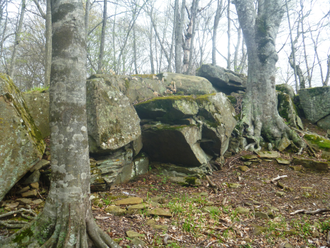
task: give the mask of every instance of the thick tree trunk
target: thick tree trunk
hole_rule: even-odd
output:
[[[50,93],[51,162],[52,175],[50,191],[43,211],[33,223],[15,234],[6,240],[0,242],[0,247],[80,247],[87,248],[91,242],[94,247],[120,247],[97,227],[92,214],[90,202],[90,176],[89,153],[87,134],[86,99],[86,53],[84,16],[82,2],[62,0],[52,0],[53,37],[53,54]]]
[[[261,149],[260,143],[263,139],[276,147],[284,136],[288,137],[294,141],[298,146],[303,146],[302,142],[298,135],[287,126],[279,115],[277,109],[277,100],[275,86],[276,64],[278,57],[275,47],[275,43],[276,37],[283,13],[283,4],[281,0],[264,1],[262,0],[258,1],[257,12],[254,6],[254,0],[235,0],[236,9],[238,14],[240,24],[242,28],[247,47],[248,57],[248,77],[246,93],[244,98],[241,123],[242,132],[249,144],[244,149],[255,150]]]

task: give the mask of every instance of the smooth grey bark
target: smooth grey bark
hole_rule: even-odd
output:
[[[86,37],[86,41],[88,36],[89,30],[89,21],[90,5],[90,0],[86,0],[86,4],[85,17],[85,23]]]
[[[87,130],[86,99],[86,54],[84,14],[82,1],[72,0],[52,0],[53,48],[53,54],[50,93],[51,164],[51,187],[42,213],[29,225],[5,240],[0,240],[0,247],[80,247],[85,248],[89,247],[88,240],[92,242],[93,247],[120,247],[97,227],[92,214],[90,200],[90,176],[89,153]]]
[[[212,65],[216,65],[216,48],[217,36],[217,32],[219,24],[220,19],[223,11],[223,1],[221,0],[217,0],[217,7],[214,19],[213,31],[212,40]]]
[[[323,86],[328,86],[330,77],[330,55],[328,55],[327,60],[327,72],[325,80],[323,83]]]
[[[135,74],[138,74],[137,61],[137,53],[136,38],[136,28],[134,25],[133,30],[133,58],[134,68]]]
[[[183,49],[184,53],[183,58],[183,67],[182,72],[186,74],[189,74],[191,68],[192,60],[193,43],[195,34],[195,30],[197,14],[198,4],[199,6],[199,0],[193,0],[192,3],[190,11],[189,11],[187,7],[186,8],[189,21],[185,34],[185,39],[183,45]]]
[[[105,35],[107,19],[107,0],[104,0],[103,18],[102,27],[101,35],[100,40],[100,46],[98,62],[98,66],[97,73],[102,73],[103,71],[103,63],[104,51],[105,39]]]
[[[227,11],[227,43],[227,69],[230,70],[231,68],[231,51],[230,47],[231,41],[231,25],[230,12],[230,8],[231,0],[228,0]]]
[[[151,21],[150,26],[150,33],[148,39],[149,37],[149,52],[150,62],[151,70],[151,74],[155,74],[154,58],[153,55],[153,41],[152,43],[153,37],[153,25]]]
[[[21,10],[18,24],[16,29],[15,38],[14,42],[12,55],[11,59],[10,70],[10,77],[13,78],[15,73],[15,66],[16,60],[17,46],[19,45],[20,41],[21,30],[23,25],[23,21],[26,8],[26,1],[24,0],[22,0]]]
[[[175,24],[174,22],[175,30],[175,69],[176,73],[181,73],[182,71],[182,51],[183,39],[182,35],[183,31],[184,13],[185,7],[185,0],[182,1],[181,10],[180,12],[179,9],[179,0],[175,0],[175,8],[174,12],[175,14]]]
[[[260,142],[264,140],[272,144],[276,147],[284,136],[286,136],[293,140],[298,146],[304,146],[299,136],[288,127],[280,116],[277,110],[277,100],[275,88],[276,63],[278,59],[278,55],[275,48],[275,41],[284,11],[283,7],[285,3],[281,0],[270,0],[266,1],[262,0],[257,1],[256,6],[254,0],[234,0],[234,2],[247,47],[248,59],[248,75],[246,93],[244,97],[241,121],[242,134],[249,143],[244,149],[253,150],[257,150],[261,149]]]
[[[238,63],[238,53],[240,49],[239,48],[241,44],[241,29],[239,26],[237,29],[237,42],[235,47],[234,58],[234,70],[235,72],[239,72]]]
[[[33,0],[40,14],[45,21],[46,32],[45,33],[46,42],[45,49],[45,58],[44,56],[45,62],[44,82],[44,86],[49,86],[50,84],[51,63],[52,51],[52,32],[51,11],[51,0],[46,0],[46,13],[43,11],[40,5],[38,0]]]

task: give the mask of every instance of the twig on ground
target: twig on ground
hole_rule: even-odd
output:
[[[218,191],[218,186],[213,182],[212,182],[210,178],[206,175],[206,178],[210,186],[213,190],[216,195]]]
[[[315,214],[323,212],[330,212],[330,209],[317,209],[312,211],[303,209],[299,209],[301,210],[297,210],[291,213],[290,214],[290,215],[294,215],[299,213],[310,214]]]
[[[213,240],[215,241],[212,241],[205,246],[205,248],[209,247],[211,245],[216,242],[217,242],[217,240]]]
[[[284,175],[282,176],[278,176],[272,179],[271,180],[272,183],[276,183],[274,182],[282,178],[286,178],[287,176],[288,175]]]

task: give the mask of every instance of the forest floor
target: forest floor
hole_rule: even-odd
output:
[[[113,238],[122,247],[140,247],[134,244],[140,243],[142,247],[283,247],[330,247],[330,181],[330,172],[317,172],[301,168],[297,169],[290,165],[280,165],[274,159],[258,160],[248,165],[240,158],[250,152],[243,152],[227,159],[222,169],[209,176],[210,181],[205,178],[200,179],[200,185],[182,186],[174,182],[160,171],[153,169],[147,174],[142,175],[127,183],[114,186],[107,192],[93,193],[92,207],[94,216],[99,226]],[[143,208],[115,214],[109,212],[109,207],[115,204],[119,199],[129,199],[133,197],[140,197],[145,204]],[[150,209],[164,209],[169,216],[150,214]],[[0,227],[0,236],[6,236],[16,230]],[[282,158],[289,159],[293,154],[281,153]],[[41,212],[42,208],[40,204],[33,209],[37,212]],[[124,212],[129,205],[120,205],[120,209]],[[321,132],[311,125],[308,130]],[[6,212],[5,207],[0,207],[0,214]],[[271,182],[277,176],[283,176],[278,180]],[[210,186],[210,182],[216,184],[216,188]],[[323,211],[307,213],[318,209]],[[46,194],[39,197],[45,198]],[[300,212],[296,210],[306,210]]]

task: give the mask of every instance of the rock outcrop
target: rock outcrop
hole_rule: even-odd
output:
[[[49,116],[49,94],[48,90],[44,90],[46,91],[39,92],[39,91],[24,93],[22,94],[31,115],[33,119],[35,124],[41,133],[43,138],[44,138],[50,135]]]
[[[141,136],[140,120],[134,108],[127,97],[115,86],[101,78],[87,80],[87,123],[89,139],[89,148],[91,153],[98,153],[103,154],[123,147],[137,139]]]
[[[233,92],[245,91],[246,85],[246,80],[247,80],[246,76],[242,75],[215,65],[207,64],[203,64],[197,71],[196,75],[208,79],[217,90],[226,94],[229,95]]]
[[[6,75],[0,73],[0,121],[1,125],[0,146],[0,200],[2,200],[5,195],[17,181],[27,173],[41,158],[45,150],[45,146],[41,134],[35,125],[33,119],[29,113],[23,97],[10,78]]]
[[[174,96],[157,98],[135,105],[136,109],[143,123],[142,129],[143,149],[148,155],[150,160],[167,163],[171,163],[187,167],[196,167],[207,163],[213,158],[222,156],[228,147],[230,135],[236,124],[234,117],[235,113],[234,109],[226,97],[223,93],[213,93],[215,94],[204,95],[196,97],[190,96]]]
[[[307,119],[325,129],[330,129],[330,87],[314,87],[316,88],[300,89],[299,94],[300,103],[303,109],[305,115]]]

